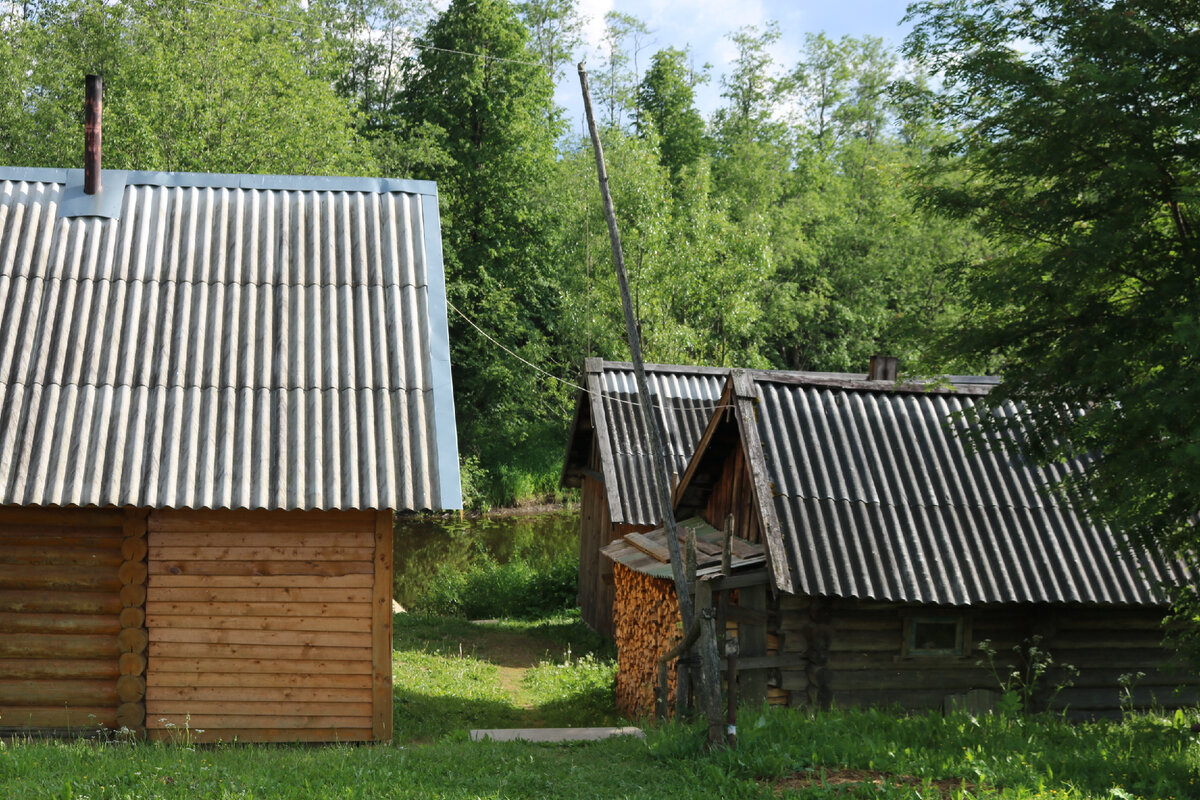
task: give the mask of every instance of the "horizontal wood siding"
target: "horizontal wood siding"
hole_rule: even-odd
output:
[[[0,730],[49,730],[68,733],[118,725],[118,689],[122,603],[120,598],[125,516],[121,511],[107,511],[0,507]]]
[[[390,737],[390,603],[391,569],[390,535],[386,552],[377,552],[377,512],[171,512],[154,512],[149,518],[146,617],[149,635],[146,705],[147,725],[153,738],[170,740],[186,728],[194,741],[363,741]],[[382,660],[389,665],[386,689],[382,690],[376,673]],[[387,563],[384,589],[378,592],[379,556]],[[387,598],[387,617],[378,613],[379,595]],[[382,659],[378,643],[386,636],[389,655]],[[380,726],[386,704],[387,731]]]
[[[781,688],[789,691],[791,704],[817,707],[900,706],[907,709],[938,709],[966,701],[967,692],[998,690],[997,673],[1004,677],[1015,665],[1015,647],[1024,646],[1035,636],[1041,637],[1038,646],[1050,653],[1055,665],[1040,682],[1033,699],[1036,708],[1063,711],[1074,717],[1098,717],[1119,715],[1122,702],[1121,675],[1143,673],[1127,701],[1132,708],[1177,707],[1196,703],[1200,696],[1196,677],[1171,667],[1171,654],[1161,646],[1163,610],[1151,608],[981,605],[967,608],[915,606],[784,596],[779,599],[776,621],[782,651],[804,655],[804,663],[781,670]],[[965,624],[965,656],[907,656],[904,651],[905,619],[912,616],[952,617],[962,614]],[[1055,687],[1066,682],[1065,664],[1079,669],[1072,685],[1055,692]],[[995,654],[995,670],[988,666],[980,645],[986,641]]]

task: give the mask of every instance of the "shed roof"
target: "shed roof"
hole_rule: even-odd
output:
[[[758,372],[733,375],[726,402],[733,402],[748,462],[772,496],[759,499],[783,553],[795,593],[921,603],[1050,602],[1154,604],[1167,600],[1162,586],[1189,579],[1185,566],[1143,549],[1126,550],[1111,529],[1094,523],[1048,492],[1046,486],[1084,467],[1079,462],[1044,468],[989,448],[973,449],[960,434],[967,423],[954,415],[978,403],[980,391],[914,391],[867,384],[833,385],[816,381],[778,379]],[[1009,406],[1002,413],[1021,414],[1020,408]]]
[[[0,504],[272,509],[455,508],[461,506],[436,186],[426,181],[104,171],[101,195],[83,195],[81,170],[0,168]]]

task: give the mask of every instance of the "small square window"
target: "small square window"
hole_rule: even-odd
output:
[[[963,651],[962,618],[946,617],[912,617],[909,624],[908,655],[961,655]]]

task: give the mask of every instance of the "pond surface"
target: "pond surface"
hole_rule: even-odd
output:
[[[578,508],[537,514],[468,518],[459,521],[458,517],[426,515],[397,515],[394,533],[395,597],[406,608],[425,589],[442,568],[459,572],[490,561],[502,564],[518,558],[538,567],[578,557],[579,513]]]

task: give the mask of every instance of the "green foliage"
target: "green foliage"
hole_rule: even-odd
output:
[[[639,86],[637,100],[639,110],[638,129],[643,136],[652,130],[658,134],[659,163],[668,169],[673,179],[677,179],[682,169],[694,165],[704,151],[704,122],[694,103],[694,87],[704,78],[695,74],[686,62],[688,51],[668,48],[654,53],[649,70]]]
[[[487,561],[460,572],[451,568],[439,570],[431,584],[413,603],[413,611],[445,616],[457,616],[473,619],[507,617],[522,619],[531,619],[572,608],[577,603],[578,558],[563,560],[536,568],[524,560],[514,560],[503,564]]]
[[[439,131],[436,144],[443,157],[430,162],[425,177],[438,181],[449,301],[507,347],[534,364],[550,361],[556,356],[551,331],[558,314],[559,298],[548,208],[535,202],[535,189],[547,183],[553,173],[559,122],[552,103],[552,83],[528,46],[528,33],[511,6],[501,0],[455,1],[428,28],[419,42],[426,46],[404,65],[404,80],[395,111],[408,130]],[[537,420],[553,416],[560,431],[562,411],[546,404],[553,395],[540,387],[528,368],[479,335],[466,321],[451,311],[450,330],[460,442],[466,454],[487,457],[486,446],[507,455],[528,445]],[[450,51],[476,54],[476,59]],[[486,460],[489,470],[498,462]]]
[[[1133,538],[1171,552],[1193,550],[1197,543],[1195,519],[1200,505],[1200,360],[1200,255],[1195,242],[1194,219],[1200,176],[1200,122],[1194,99],[1200,83],[1195,4],[1184,0],[1046,0],[991,2],[916,3],[906,52],[944,75],[944,90],[936,96],[914,92],[936,122],[955,132],[923,175],[921,198],[931,209],[978,224],[996,246],[994,259],[967,261],[959,275],[968,297],[958,321],[942,341],[949,356],[989,363],[1004,371],[1005,382],[986,399],[991,408],[1019,399],[1029,407],[1028,432],[1012,431],[1002,416],[983,414],[984,429],[1018,442],[1030,456],[1048,464],[1087,455],[1087,475],[1064,488],[1079,505]],[[1086,408],[1086,415],[1060,412]]]
[[[977,666],[986,666],[995,679],[1001,695],[997,709],[1002,716],[1048,708],[1063,689],[1071,686],[1079,671],[1074,665],[1064,664],[1058,667],[1058,679],[1053,686],[1045,686],[1047,675],[1056,664],[1052,654],[1042,646],[1042,636],[1035,635],[1011,648],[1016,657],[1012,664],[997,664],[997,652],[988,639],[978,643],[978,649],[984,656],[977,662]]]
[[[21,67],[0,83],[1,163],[22,166],[81,167],[82,94],[85,74],[96,73],[105,77],[105,168],[299,174],[370,174],[376,170],[367,148],[356,135],[350,106],[332,90],[327,38],[315,15],[308,16],[294,0],[270,0],[256,9],[275,18],[243,14],[210,5],[140,0],[117,4],[70,0],[11,5],[5,24],[6,70]]]

